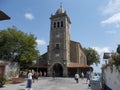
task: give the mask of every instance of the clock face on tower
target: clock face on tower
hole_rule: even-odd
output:
[[[60,36],[59,32],[58,34],[57,32],[55,36],[57,37],[55,38],[57,38],[61,37]]]

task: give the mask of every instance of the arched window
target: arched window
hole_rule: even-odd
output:
[[[54,22],[54,28],[56,28],[56,22]]]
[[[59,22],[57,22],[57,26],[59,29]]]
[[[63,27],[63,21],[61,21],[61,27]]]
[[[56,33],[56,37],[59,38],[60,36],[60,34],[58,33]]]
[[[56,44],[55,47],[57,49],[61,48],[60,47],[59,44]]]

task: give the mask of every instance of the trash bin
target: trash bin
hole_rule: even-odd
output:
[[[100,81],[96,81],[92,80],[91,85],[91,89],[94,90],[101,90],[101,88]]]
[[[91,82],[91,89],[94,90],[101,90],[101,82],[100,77],[96,76],[93,76]]]

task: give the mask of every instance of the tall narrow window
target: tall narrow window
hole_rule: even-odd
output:
[[[56,28],[56,23],[54,21],[54,28]]]
[[[59,22],[57,22],[57,26],[59,29]]]
[[[63,21],[61,21],[61,27],[63,27]]]
[[[60,48],[59,44],[56,44],[55,48],[58,49]]]

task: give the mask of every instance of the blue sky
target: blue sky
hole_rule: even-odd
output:
[[[120,0],[0,0],[0,10],[1,10],[8,14],[11,18],[10,20],[1,21],[0,24],[0,31],[9,27],[15,26],[18,28],[17,29],[21,30],[26,33],[30,33],[34,34],[37,38],[38,44],[38,50],[39,48],[41,54],[45,53],[47,50],[47,46],[49,43],[50,23],[50,17],[52,13],[53,15],[60,6],[60,2],[62,2],[63,7],[66,11],[72,22],[70,31],[71,39],[75,41],[80,42],[83,47],[91,47],[97,50],[98,52],[101,56],[101,63],[103,63],[103,59],[102,58],[103,52],[109,52],[113,51],[115,52],[120,40]],[[96,71],[100,70],[101,64],[97,67]]]

